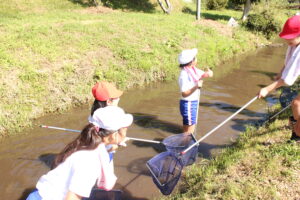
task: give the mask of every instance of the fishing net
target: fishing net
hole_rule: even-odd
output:
[[[96,188],[93,188],[93,189],[89,198],[81,198],[84,200],[121,200],[122,191],[120,190],[114,190],[108,191]]]
[[[175,187],[181,175],[181,172],[184,166],[181,159],[177,157],[174,152],[167,151],[159,154],[154,157],[148,161],[147,162],[146,164],[150,171],[154,182],[155,184],[160,190],[162,194],[167,195],[171,194],[171,193]]]
[[[198,151],[198,145],[196,145],[184,154],[181,154],[183,151],[196,142],[196,140],[192,134],[188,135],[184,134],[180,134],[176,135],[170,136],[163,140],[163,143],[168,151],[159,154],[147,162],[147,165],[151,173],[153,180],[156,185],[164,195],[168,195],[172,192],[180,178],[183,167],[194,163],[196,159]]]
[[[188,134],[179,134],[171,136],[170,136],[163,140],[163,144],[164,144],[167,150],[168,151],[173,152],[176,154],[174,155],[179,154],[190,146],[196,142],[196,140],[192,134],[186,135]],[[181,157],[182,161],[184,165],[185,166],[193,164],[196,160],[196,159],[198,152],[198,145],[197,145],[183,155]]]
[[[297,95],[298,94],[297,90],[293,89],[292,89],[289,87],[285,87],[282,91],[282,92],[279,98],[280,103],[283,108],[284,108],[289,105],[292,101]]]

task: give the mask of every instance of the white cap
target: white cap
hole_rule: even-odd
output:
[[[107,107],[97,109],[91,118],[91,123],[92,123],[100,128],[111,131],[116,131],[120,129],[120,128],[127,127],[131,125],[133,121],[133,116],[130,114],[126,114],[122,108],[115,106],[105,106]]]
[[[196,56],[198,52],[198,49],[196,48],[192,48],[194,49],[190,49],[184,50],[179,54],[178,59],[179,64],[186,64],[192,61]]]

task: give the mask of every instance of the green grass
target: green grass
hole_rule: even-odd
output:
[[[110,9],[102,7],[100,11],[89,7],[81,1],[77,4],[66,0],[10,1],[6,0],[0,4],[0,43],[0,72],[1,76],[0,85],[1,96],[0,113],[0,133],[4,135],[14,133],[31,124],[32,120],[49,112],[63,111],[73,106],[86,103],[92,99],[90,89],[96,81],[105,80],[116,82],[118,86],[123,89],[155,81],[172,80],[177,77],[178,71],[177,56],[182,49],[195,47],[199,49],[198,61],[200,67],[209,66],[213,68],[222,61],[256,48],[258,44],[268,42],[263,38],[252,34],[240,28],[232,30],[228,29],[231,34],[225,36],[219,29],[196,22],[194,14],[189,13],[175,12],[168,16],[157,10],[150,12],[132,12]],[[210,11],[203,11],[203,16],[211,17],[223,24],[227,18],[233,15],[238,16],[241,12],[226,10],[220,12]]]
[[[203,159],[198,163],[185,169],[183,179],[177,193],[163,199],[220,199],[228,200],[231,199],[296,199],[300,197],[300,190],[298,186],[300,179],[300,145],[294,142],[291,143],[287,142],[291,133],[287,126],[287,121],[285,116],[285,120],[279,119],[274,122],[261,127],[248,127],[246,132],[242,134],[238,140],[233,146],[226,149],[220,154],[211,160]]]

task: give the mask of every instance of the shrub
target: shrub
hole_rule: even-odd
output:
[[[216,10],[220,9],[225,8],[225,7],[227,4],[228,0],[207,0],[206,5],[207,9],[212,10]]]
[[[265,10],[260,13],[256,14],[252,14],[248,16],[247,21],[243,24],[247,27],[246,28],[252,31],[259,32],[263,33],[266,37],[268,39],[270,39],[274,34],[279,32],[281,28],[280,23],[276,21],[273,14],[266,10]]]
[[[234,5],[240,5],[245,4],[246,0],[229,0],[229,4],[230,3]],[[260,2],[260,0],[251,0],[251,4],[252,3]]]

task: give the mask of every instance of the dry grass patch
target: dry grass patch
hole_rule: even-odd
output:
[[[210,27],[215,30],[222,35],[224,35],[229,37],[233,37],[233,28],[231,27],[214,20],[208,19],[202,19],[200,20],[195,22],[195,24],[198,24],[202,26],[209,27]]]

